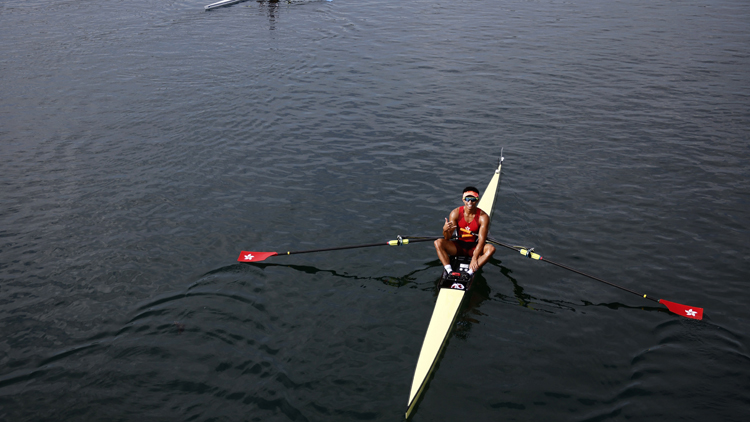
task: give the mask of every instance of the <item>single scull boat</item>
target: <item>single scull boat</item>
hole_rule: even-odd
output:
[[[405,415],[407,419],[411,416],[432,372],[445,345],[460,309],[463,300],[473,281],[473,276],[466,282],[459,282],[455,280],[444,270],[440,283],[438,297],[427,331],[418,360],[409,397],[407,410]],[[502,153],[498,166],[478,204],[478,208],[486,212],[491,218],[494,204],[499,187],[501,170],[503,158]],[[451,257],[451,264],[454,270],[458,270],[461,264],[467,265],[470,261],[470,257]]]

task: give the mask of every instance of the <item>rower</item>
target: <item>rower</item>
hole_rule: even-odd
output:
[[[450,263],[450,256],[471,256],[471,261],[467,272],[469,276],[480,269],[488,261],[495,251],[495,246],[486,243],[490,222],[490,218],[487,213],[478,208],[479,190],[472,186],[468,186],[463,191],[462,197],[464,205],[453,210],[443,226],[443,239],[437,239],[434,243],[439,258],[449,275],[453,270]],[[454,231],[457,235],[454,239]]]

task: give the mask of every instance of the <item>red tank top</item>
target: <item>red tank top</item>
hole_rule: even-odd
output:
[[[470,223],[466,223],[464,215],[464,208],[462,205],[459,209],[460,218],[458,222],[459,231],[458,229],[459,240],[465,242],[477,242],[477,236],[471,235],[469,232],[478,233],[479,229],[479,217],[481,210],[477,209],[477,213]]]

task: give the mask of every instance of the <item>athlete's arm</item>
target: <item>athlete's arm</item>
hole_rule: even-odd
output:
[[[450,240],[452,236],[454,231],[458,226],[459,212],[458,214],[459,208],[455,208],[450,214],[448,219],[447,217],[443,229],[443,236],[445,240]]]

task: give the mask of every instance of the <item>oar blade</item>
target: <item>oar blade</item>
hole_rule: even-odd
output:
[[[680,315],[684,317],[698,320],[702,320],[703,314],[703,308],[693,307],[672,302],[661,299],[659,299],[659,303],[664,305],[672,312],[676,314]]]
[[[242,251],[239,256],[238,261],[241,262],[258,262],[263,261],[269,257],[278,255],[278,252],[258,252]]]

